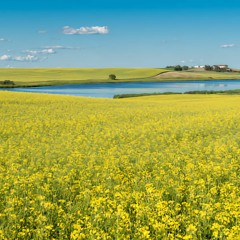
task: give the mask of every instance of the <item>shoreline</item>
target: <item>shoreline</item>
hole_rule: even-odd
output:
[[[134,98],[135,97],[153,96],[164,95],[188,95],[186,94],[193,95],[197,94],[204,95],[208,95],[212,94],[219,95],[240,95],[240,89],[234,89],[236,90],[232,90],[216,91],[212,90],[208,91],[202,90],[204,91],[187,91],[182,93],[174,92],[155,93],[151,93],[133,94],[122,94],[114,95],[113,98],[114,99]]]
[[[110,83],[114,84],[115,83],[124,83],[145,82],[172,82],[176,82],[197,81],[220,81],[222,80],[227,81],[236,80],[240,80],[240,75],[236,78],[186,78],[188,79],[183,78],[179,79],[173,78],[166,79],[148,78],[142,78],[126,79],[108,80],[98,79],[92,80],[94,79],[84,80],[62,80],[42,81],[34,83],[25,83],[27,82],[20,83],[16,83],[13,85],[6,85],[0,84],[0,89],[19,88],[41,87],[54,86],[70,85],[85,84],[95,84]]]

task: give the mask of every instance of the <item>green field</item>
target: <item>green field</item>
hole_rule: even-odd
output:
[[[147,78],[152,77],[167,70],[163,69],[145,68],[106,68],[96,69],[92,68],[72,69],[50,69],[47,68],[43,69],[0,69],[0,81],[9,80],[14,81],[16,85],[27,85],[25,86],[34,85],[50,85],[68,83],[94,82],[104,82],[111,81],[107,79],[110,74],[115,74],[118,80],[116,81],[123,81],[128,79],[132,79]]]
[[[193,80],[226,79],[240,79],[240,72],[230,72],[224,73],[210,72],[194,70],[184,71],[183,72],[171,71],[169,69],[157,68],[103,68],[99,69],[95,68],[82,68],[66,69],[58,68],[26,69],[8,69],[0,69],[0,81],[9,80],[14,81],[15,84],[14,87],[25,86],[34,86],[53,85],[66,84],[108,82],[117,82],[148,81],[161,81],[184,80]],[[110,74],[114,74],[117,76],[117,80],[109,80],[108,77]],[[0,85],[0,87],[6,87],[6,85]]]
[[[150,239],[157,240],[183,240],[192,239],[235,240],[240,239],[240,114],[240,96],[234,95],[168,95],[121,99],[99,99],[26,93],[0,92],[0,239],[7,240],[50,239],[93,240],[97,239],[142,240]]]

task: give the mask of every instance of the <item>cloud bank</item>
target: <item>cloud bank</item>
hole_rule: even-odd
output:
[[[69,26],[64,26],[63,29],[63,33],[69,35],[75,35],[98,34],[108,34],[109,32],[108,27],[106,26],[97,26],[87,27],[73,28]]]

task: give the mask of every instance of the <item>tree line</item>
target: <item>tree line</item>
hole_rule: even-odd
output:
[[[183,71],[184,70],[185,71],[189,69],[189,67],[184,65],[185,66],[178,65],[174,65],[176,66],[166,66],[166,68],[170,68],[176,71]]]
[[[231,71],[232,71],[232,70],[226,67],[222,67],[221,69],[218,65],[212,65],[214,66],[209,65],[205,65],[204,69],[207,71],[223,72]]]

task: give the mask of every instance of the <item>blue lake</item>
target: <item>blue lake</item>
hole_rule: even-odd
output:
[[[65,85],[57,86],[34,87],[24,88],[17,88],[7,89],[8,91],[21,92],[45,93],[52,94],[60,94],[78,96],[82,96],[102,98],[111,98],[115,95],[119,94],[144,93],[158,93],[171,92],[182,93],[187,91],[204,90],[229,90],[240,89],[240,80],[195,80],[193,81],[182,81],[160,82],[150,82],[114,83],[106,83],[84,84]]]

